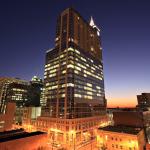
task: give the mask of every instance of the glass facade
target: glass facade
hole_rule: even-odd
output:
[[[48,106],[50,106],[50,116],[55,117],[60,117],[64,118],[66,113],[66,118],[79,118],[93,116],[103,114],[105,111],[105,103],[104,98],[105,100],[104,90],[103,67],[101,61],[97,61],[89,55],[79,50],[69,47],[71,48],[66,49],[56,56],[56,48],[47,53],[47,63],[45,66],[45,75],[44,73],[45,82],[46,94]],[[66,112],[65,111],[66,108]]]
[[[55,48],[47,51],[46,56],[46,60],[44,77],[45,93],[45,97],[47,101],[47,109],[43,109],[43,113],[45,110],[45,114],[55,118],[65,118],[69,119],[74,118],[80,118],[96,116],[103,115],[105,114],[106,104],[104,89],[103,67],[102,60],[102,52],[100,44],[100,40],[97,34],[96,29],[92,27],[75,11],[71,9],[67,9],[58,17],[56,31]],[[76,19],[78,20],[78,24],[76,24]]]

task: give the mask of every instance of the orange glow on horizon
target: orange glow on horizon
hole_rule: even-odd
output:
[[[136,98],[109,98],[107,101],[107,106],[108,108],[121,107],[135,107],[137,105],[137,101]]]

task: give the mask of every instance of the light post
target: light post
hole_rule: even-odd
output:
[[[71,136],[73,137],[71,137],[73,145],[73,150],[75,150],[75,142],[74,131],[71,131]]]
[[[91,138],[91,150],[92,150],[92,148],[93,136]]]
[[[52,136],[52,150],[53,150],[54,138],[54,133]]]

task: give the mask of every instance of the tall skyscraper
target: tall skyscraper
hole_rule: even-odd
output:
[[[76,11],[72,8],[68,8],[61,13],[58,18],[57,23],[56,30],[55,47],[51,49],[46,52],[46,60],[44,77],[44,81],[45,97],[47,102],[46,107],[42,109],[41,116],[37,118],[36,126],[37,130],[47,131],[48,132],[53,143],[56,142],[59,144],[67,145],[67,149],[71,149],[70,146],[78,145],[95,137],[96,130],[100,125],[104,125],[107,121],[106,112],[106,102],[104,88],[103,66],[102,57],[102,50],[100,36],[100,31],[94,22],[92,17],[89,23]]]
[[[50,116],[58,118],[65,118],[69,119],[74,118],[81,118],[88,117],[97,116],[101,115],[105,113],[106,105],[104,90],[103,66],[102,59],[102,51],[99,33],[99,29],[97,27],[94,23],[93,19],[91,18],[90,24],[82,18],[80,14],[71,8],[69,8],[62,12],[58,18],[57,22],[55,44],[55,48],[48,51],[47,50],[46,57],[45,74],[44,79],[46,92],[47,104],[50,108]]]

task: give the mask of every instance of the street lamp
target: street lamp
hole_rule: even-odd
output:
[[[71,131],[70,131],[72,138],[73,146],[73,150],[75,150],[75,137],[74,136],[75,132],[73,130]]]

